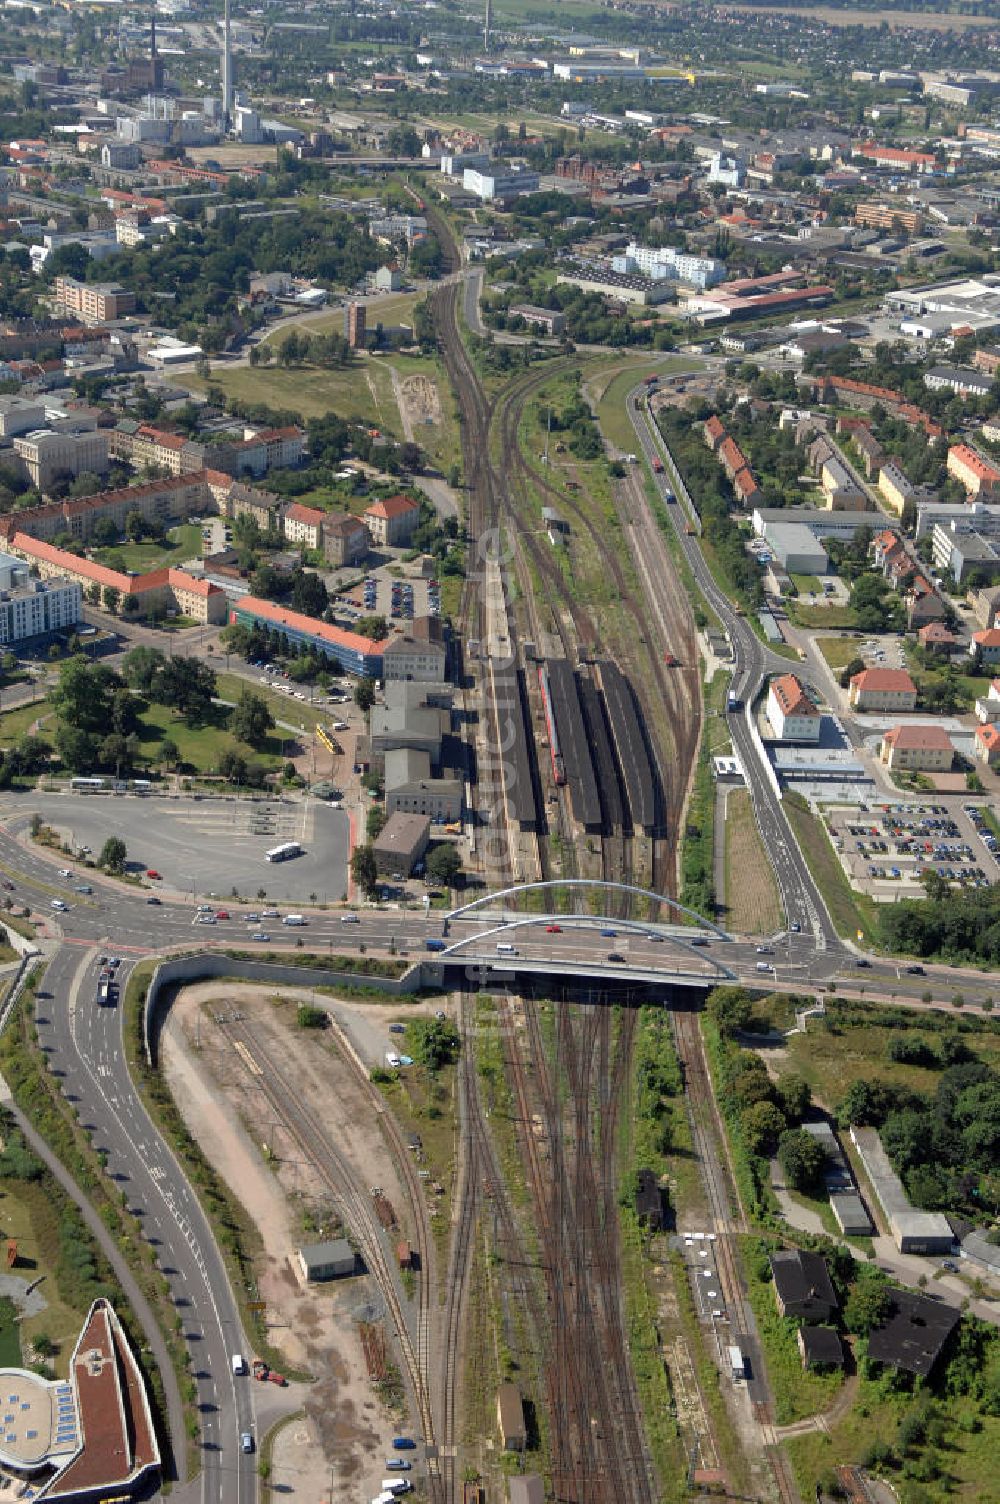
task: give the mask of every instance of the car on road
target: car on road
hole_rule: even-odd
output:
[[[269,909],[265,909],[261,911],[261,917],[264,919],[279,918],[279,910],[271,908]]]
[[[246,1454],[251,1454],[254,1450],[254,1438],[250,1432],[243,1432],[241,1435],[241,1449]]]
[[[211,913],[195,915],[194,923],[202,925],[215,925],[217,922],[215,915]]]
[[[340,924],[360,924],[360,917],[356,914],[351,913],[340,916]]]
[[[250,939],[256,942],[266,943],[270,941],[271,937],[268,932],[259,931],[255,931],[250,934]]]
[[[229,920],[231,916],[228,910],[223,909],[217,910],[215,916],[217,920]]]
[[[387,1066],[391,1068],[398,1068],[402,1063],[400,1055],[393,1051],[387,1051],[385,1055],[385,1061]]]
[[[161,906],[161,901],[159,897],[154,894],[147,898],[146,902],[148,906]]]
[[[72,873],[70,869],[59,869],[59,876],[66,878],[72,878]]]
[[[801,924],[796,921],[790,924],[790,928],[791,932],[796,933],[801,933]]]
[[[860,968],[868,968],[871,966],[871,962],[865,957],[856,957],[854,963],[855,967]]]
[[[86,883],[79,883],[74,885],[74,892],[88,895],[93,893],[93,889],[92,886]]]
[[[386,1470],[391,1471],[410,1471],[412,1464],[408,1460],[400,1458],[391,1458],[386,1460],[385,1465]]]
[[[146,872],[146,877],[153,880],[161,880],[161,874],[155,869],[150,868]]]
[[[555,934],[562,933],[562,927],[557,924],[550,924],[546,926],[546,933],[550,933]]]
[[[398,1023],[393,1023],[389,1025],[388,1030],[391,1034],[401,1034],[405,1033],[405,1025]]]
[[[906,966],[905,970],[907,974],[916,975],[924,975],[924,966],[917,964]]]
[[[245,922],[249,924],[256,924],[260,922],[262,916],[258,913],[254,912],[255,913],[248,913],[242,916]]]
[[[51,902],[51,906],[54,910],[61,911],[67,911],[69,907],[65,902],[59,899],[53,899]]]
[[[617,935],[617,931],[612,928],[603,928],[600,932],[601,936],[605,938],[615,938]]]
[[[607,960],[613,963],[624,963],[625,959],[624,955],[618,952],[608,953]]]

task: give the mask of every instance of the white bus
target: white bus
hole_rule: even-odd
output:
[[[107,780],[102,777],[92,776],[94,777],[79,776],[71,778],[71,789],[76,792],[95,792],[104,790],[107,786]]]
[[[267,862],[279,862],[297,857],[302,854],[302,848],[299,842],[286,842],[266,852],[266,858]]]

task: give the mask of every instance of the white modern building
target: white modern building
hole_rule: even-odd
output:
[[[628,245],[624,254],[613,258],[612,267],[615,272],[626,274],[642,273],[654,280],[670,280],[680,282],[703,291],[723,281],[726,271],[724,263],[713,258],[692,255],[668,246],[652,247],[643,246],[634,241]]]
[[[491,170],[467,167],[463,172],[463,188],[485,202],[509,199],[538,191],[540,181],[539,174],[528,169],[499,166]]]
[[[32,578],[27,564],[23,560],[0,553],[0,644],[5,646],[31,638],[48,635],[61,630],[71,630],[82,618],[82,588],[79,582],[63,578],[44,580]]]

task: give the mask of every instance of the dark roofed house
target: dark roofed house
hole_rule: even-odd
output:
[[[810,1321],[827,1321],[838,1308],[838,1302],[824,1260],[816,1254],[794,1249],[769,1255],[778,1308],[781,1314]]]
[[[910,1291],[893,1289],[889,1318],[885,1323],[871,1332],[868,1347],[869,1357],[874,1361],[924,1377],[930,1373],[959,1318],[959,1312],[951,1307]]]
[[[824,1365],[841,1367],[844,1363],[844,1352],[839,1334],[831,1327],[819,1325],[808,1325],[800,1328],[797,1334],[797,1342],[803,1361],[803,1367],[808,1368]]]
[[[651,1169],[643,1168],[638,1171],[635,1207],[637,1220],[652,1231],[662,1230],[665,1220],[664,1196],[657,1177]]]

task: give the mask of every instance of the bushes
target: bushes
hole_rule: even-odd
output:
[[[684,831],[681,861],[681,902],[705,916],[715,915],[716,897],[714,885],[714,823],[715,789],[712,776],[709,748],[702,744]]]

